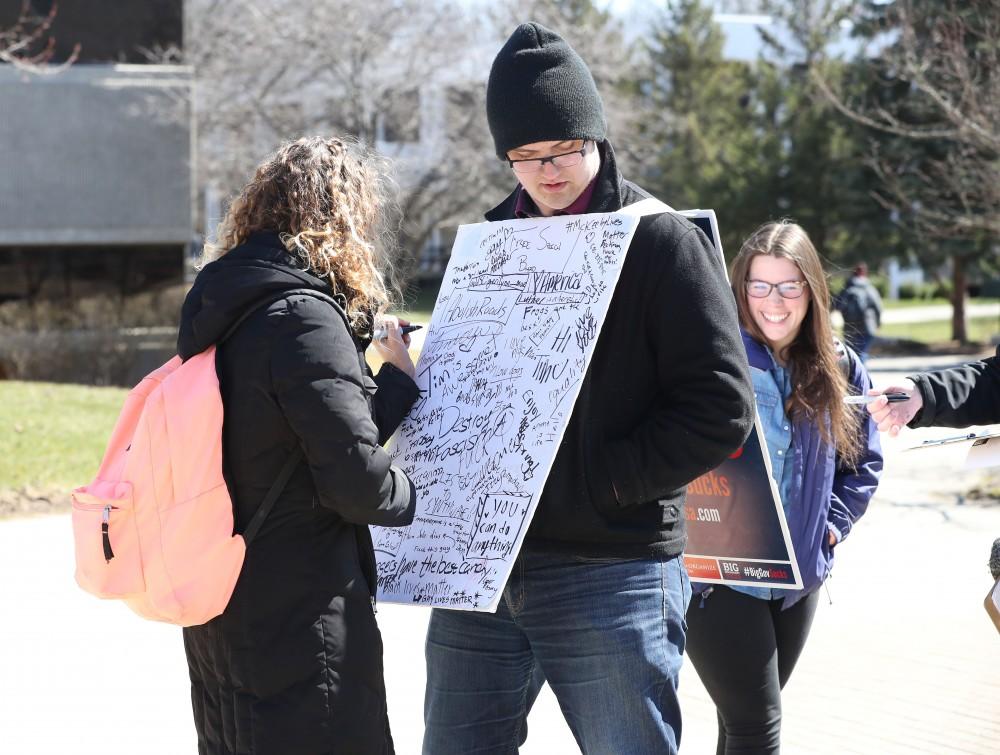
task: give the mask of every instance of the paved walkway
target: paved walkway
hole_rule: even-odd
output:
[[[949,320],[952,315],[952,307],[948,305],[931,305],[910,307],[890,308],[884,309],[882,317],[882,324],[901,323],[911,323],[938,320]],[[966,306],[966,318],[991,317],[1000,319],[1000,302],[982,303],[974,303],[968,302]]]
[[[981,605],[991,583],[985,566],[992,540],[1000,534],[1000,505],[958,504],[957,494],[973,480],[971,474],[960,471],[961,448],[906,452],[902,448],[924,438],[949,432],[929,429],[886,442],[888,474],[868,514],[842,548],[830,589],[832,605],[824,598],[802,659],[785,692],[784,753],[996,753],[1000,742],[1000,640]],[[179,629],[141,621],[119,605],[102,603],[76,589],[72,581],[72,540],[66,515],[0,522],[0,600],[4,616],[0,654],[0,751],[13,754],[177,755],[196,751]],[[427,616],[426,609],[385,605],[378,612],[385,639],[390,712],[399,755],[419,753],[423,681],[422,644]],[[714,753],[715,725],[713,709],[691,666],[682,671],[683,752],[697,755]],[[559,755],[578,752],[550,693],[545,689],[529,719],[528,755]],[[894,359],[873,360],[877,379],[882,368],[895,369]]]

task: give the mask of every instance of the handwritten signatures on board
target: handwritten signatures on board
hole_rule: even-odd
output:
[[[414,524],[406,528],[373,528],[381,600],[469,610],[494,610],[526,531],[591,358],[637,218],[609,213],[486,223],[460,227],[417,366],[417,381],[422,394],[389,448],[394,463],[407,470],[419,494]]]

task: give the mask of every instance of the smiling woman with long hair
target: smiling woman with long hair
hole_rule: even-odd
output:
[[[376,585],[375,559],[368,525],[401,526],[412,522],[415,500],[414,486],[381,447],[419,396],[407,347],[396,319],[384,316],[393,289],[391,264],[385,250],[386,176],[376,157],[349,140],[316,138],[287,142],[265,160],[232,203],[183,307],[177,350],[185,359],[217,343],[217,368],[224,405],[224,470],[234,503],[236,530],[243,534],[277,478],[289,471],[288,481],[248,548],[243,568],[227,610],[209,623],[183,630],[200,752],[213,754],[345,752],[384,755],[393,751],[386,710],[381,641],[373,610]],[[373,379],[363,357],[377,319],[388,334],[374,345],[386,363]]]
[[[731,279],[754,386],[758,414],[803,582],[803,590],[695,584],[695,595],[688,610],[688,654],[717,707],[719,731],[717,754],[780,752],[781,693],[804,647],[818,603],[819,589],[832,568],[834,552],[864,512],[878,484],[882,461],[877,429],[867,415],[843,404],[843,395],[864,393],[872,384],[858,356],[834,339],[829,317],[830,295],[819,255],[803,228],[784,220],[763,225],[745,241],[732,267]]]

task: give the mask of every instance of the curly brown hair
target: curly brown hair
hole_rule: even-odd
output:
[[[824,442],[833,444],[841,460],[853,467],[860,454],[859,413],[844,404],[842,398],[849,390],[848,380],[841,366],[830,320],[830,292],[821,260],[807,233],[801,226],[786,220],[763,224],[745,241],[732,265],[731,278],[741,325],[754,339],[763,344],[768,342],[751,317],[747,300],[746,284],[753,259],[761,254],[788,259],[798,267],[807,283],[810,300],[807,312],[796,337],[778,357],[790,367],[793,385],[792,392],[785,409],[791,417],[804,417],[816,422]]]
[[[246,241],[256,231],[278,231],[288,251],[310,272],[329,281],[334,291],[347,299],[346,311],[355,333],[365,334],[377,316],[399,301],[400,292],[393,260],[395,249],[389,229],[396,214],[387,167],[384,160],[352,139],[340,138],[307,137],[284,143],[257,168],[252,178],[232,201],[212,243],[206,243],[201,263],[206,264]]]

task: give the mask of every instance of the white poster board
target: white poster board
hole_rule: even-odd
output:
[[[468,610],[495,611],[569,419],[639,218],[623,212],[503,221],[460,226],[416,369],[417,382],[422,394],[389,448],[393,462],[408,472],[419,493],[414,523],[408,528],[372,528],[378,566],[378,590],[381,601]]]

